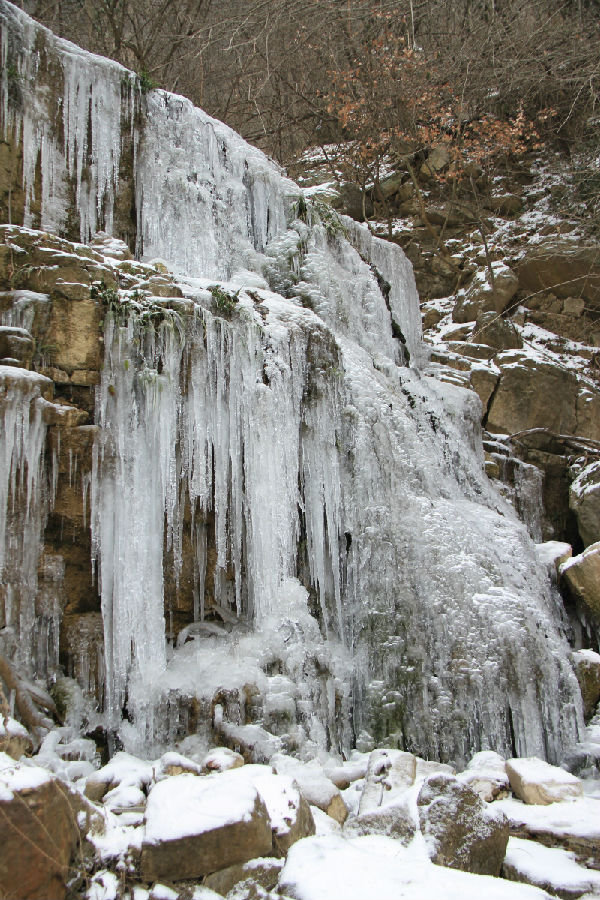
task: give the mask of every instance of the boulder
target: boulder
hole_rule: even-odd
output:
[[[256,789],[249,781],[237,777],[234,771],[200,778],[189,774],[177,775],[156,784],[149,794],[145,817],[146,827],[141,856],[141,868],[143,880],[152,881],[160,879],[177,880],[200,877],[230,866],[258,857],[270,855],[272,848],[271,824],[264,804]]]
[[[600,654],[590,649],[584,649],[573,652],[572,657],[575,671],[581,690],[584,708],[584,716],[586,721],[594,715],[600,698]]]
[[[84,791],[85,796],[92,801],[99,802],[110,791],[121,785],[133,787],[139,789],[145,788],[150,784],[154,777],[153,767],[150,763],[140,760],[129,754],[121,751],[115,754],[107,765],[90,775],[86,780]]]
[[[523,208],[522,200],[517,194],[508,194],[493,196],[486,201],[486,207],[493,211],[505,216],[512,216],[518,214]]]
[[[578,386],[575,374],[549,362],[529,357],[516,351],[507,351],[507,355],[501,354],[494,360],[500,369],[500,380],[490,404],[486,426],[488,431],[496,433],[513,434],[530,428],[543,427],[558,433],[574,434],[576,429],[575,409]]]
[[[492,285],[489,274],[484,270],[478,271],[471,284],[466,291],[459,292],[452,314],[453,321],[460,323],[475,320],[485,312],[501,313],[508,308],[518,288],[518,281],[516,276],[509,267],[502,263],[497,262],[492,264],[494,273],[494,284]]]
[[[378,808],[395,794],[400,794],[414,783],[416,775],[417,759],[413,754],[393,749],[376,749],[370,753],[366,775],[359,806],[359,815],[365,814]]]
[[[600,891],[600,873],[594,872],[581,866],[575,861],[571,852],[558,848],[547,848],[533,841],[510,836],[502,871],[503,877],[509,880],[533,885],[565,900],[574,900],[584,894],[597,895]]]
[[[474,337],[479,341],[497,350],[522,349],[523,342],[520,334],[512,323],[497,313],[492,311],[480,313],[477,319]]]
[[[296,782],[291,776],[274,774],[267,766],[250,765],[236,771],[236,775],[241,779],[248,779],[258,792],[265,805],[271,825],[273,838],[273,856],[285,856],[292,845],[297,841],[315,833],[315,825],[308,801],[301,792]]]
[[[419,173],[421,178],[428,181],[436,178],[439,173],[444,171],[450,165],[450,157],[448,149],[445,145],[437,145],[430,150],[427,159],[422,165]]]
[[[61,900],[65,897],[70,865],[79,843],[80,834],[77,822],[77,800],[64,784],[51,776],[44,768],[22,766],[0,752],[0,844],[2,848],[0,863],[0,895],[7,898],[18,897],[24,900]]]
[[[345,183],[340,186],[338,197],[334,199],[332,205],[341,212],[358,221],[363,221],[373,215],[373,204],[368,194],[363,197],[363,191],[356,185],[352,183]],[[363,206],[363,198],[364,200],[364,209]]]
[[[600,542],[596,542],[588,547],[580,554],[568,560],[559,569],[561,581],[571,596],[582,605],[586,612],[596,624],[600,624]]]
[[[273,890],[276,886],[283,864],[283,860],[271,857],[263,857],[261,858],[253,859],[243,864],[234,865],[209,875],[204,880],[203,885],[221,895],[226,896],[235,886],[242,885],[250,893],[252,885],[260,887],[267,891]]]
[[[20,722],[9,716],[4,716],[0,715],[0,753],[4,753],[18,761],[23,755],[32,753],[34,748],[33,741],[27,730]]]
[[[527,245],[524,255],[515,264],[519,290],[532,294],[545,290],[550,290],[558,297],[564,298],[574,296],[578,296],[593,302],[600,302],[600,267],[598,246],[583,246],[577,242],[562,240],[550,239],[538,244]]]
[[[579,534],[586,547],[600,540],[600,462],[596,461],[584,467],[575,480],[571,484],[569,492],[569,507],[575,513]]]
[[[509,836],[508,823],[505,816],[486,806],[477,794],[453,776],[447,775],[436,775],[429,778],[424,784],[417,799],[420,826],[427,843],[430,857],[435,864],[480,874],[499,875]]]
[[[516,797],[528,804],[545,805],[564,800],[583,796],[583,790],[581,782],[578,778],[561,768],[550,764],[536,757],[510,759],[506,761],[506,770],[510,783],[511,788]]]
[[[244,759],[242,755],[226,747],[218,747],[210,750],[202,762],[202,771],[205,773],[218,772],[222,772],[240,767],[244,765]]]
[[[411,803],[406,797],[399,797],[374,809],[352,817],[347,820],[344,826],[344,835],[348,837],[356,837],[370,834],[383,835],[399,840],[403,845],[408,845],[416,833],[417,825]]]
[[[314,805],[329,815],[342,825],[349,814],[339,790],[325,774],[320,766],[315,763],[304,764],[292,758],[278,753],[271,761],[273,769],[277,774],[283,774],[291,776],[297,784],[301,792],[310,805]]]
[[[487,414],[488,405],[499,379],[498,371],[486,366],[473,366],[469,375],[471,389],[476,392],[481,401],[482,405],[483,414]]]
[[[503,758],[493,751],[481,751],[472,758],[465,771],[458,776],[459,780],[470,788],[486,803],[508,795],[509,787],[509,781],[506,771],[505,762]]]

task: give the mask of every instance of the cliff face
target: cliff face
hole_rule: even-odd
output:
[[[137,752],[190,731],[259,724],[289,749],[325,746],[338,749],[385,739],[430,756],[461,759],[480,748],[557,758],[581,728],[581,702],[568,654],[559,604],[524,529],[484,475],[475,395],[421,374],[420,314],[411,266],[400,250],[306,196],[260,153],[183,99],[159,91],[144,94],[132,73],[63,42],[2,1],[2,132],[0,184],[4,221],[0,250],[0,408],[4,423],[0,461],[0,556],[3,653],[31,675],[52,679],[62,666],[84,691],[82,728],[101,723]]]

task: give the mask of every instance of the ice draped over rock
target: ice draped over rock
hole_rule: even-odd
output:
[[[2,0],[2,130],[20,135],[23,153],[24,223],[65,235],[77,217],[79,238],[86,242],[99,229],[117,233],[116,214],[121,188],[124,147],[131,154],[137,254],[145,259],[162,258],[178,274],[186,297],[151,328],[134,312],[105,316],[105,358],[97,399],[92,498],[92,541],[104,619],[107,713],[117,725],[125,701],[141,732],[161,736],[158,712],[165,689],[194,691],[215,676],[216,656],[167,647],[170,625],[164,614],[164,571],[168,554],[176,573],[182,565],[184,528],[190,528],[196,583],[195,618],[202,620],[206,581],[211,575],[215,604],[254,628],[253,658],[258,660],[283,619],[290,634],[280,643],[299,682],[297,703],[306,713],[311,739],[348,745],[350,728],[335,721],[352,714],[355,733],[363,731],[433,757],[463,758],[479,748],[558,759],[564,745],[577,739],[582,714],[557,601],[525,530],[483,475],[476,396],[421,375],[420,313],[411,267],[399,248],[303,199],[300,191],[264,155],[184,99],[158,90],[144,95],[134,74],[56,38]],[[7,485],[26,464],[30,479],[39,459],[35,426],[18,411],[22,423],[1,459],[0,500],[7,509]],[[321,653],[318,675],[308,671],[293,646],[299,633]],[[226,281],[232,306],[219,312],[206,287]],[[333,683],[352,668],[345,706],[336,709]],[[207,531],[215,541],[210,574]]]

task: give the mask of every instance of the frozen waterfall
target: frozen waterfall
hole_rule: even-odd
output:
[[[87,242],[99,229],[128,240],[140,259],[161,260],[178,275],[181,297],[142,297],[121,289],[104,316],[104,360],[96,398],[91,504],[92,549],[103,615],[107,723],[118,729],[125,707],[134,724],[121,730],[142,745],[167,734],[161,711],[173,695],[205,699],[237,692],[237,710],[254,702],[249,679],[262,694],[264,712],[304,739],[345,751],[359,732],[433,758],[462,759],[478,749],[559,759],[563,746],[576,740],[582,723],[577,684],[570,665],[560,606],[524,527],[487,481],[478,449],[479,410],[474,395],[421,374],[420,310],[411,267],[399,248],[312,203],[263,154],[182,98],[156,90],[144,95],[133,73],[60,40],[2,0],[2,134],[23,149],[24,224]],[[34,373],[22,376],[16,389],[0,371],[4,425],[0,454],[0,571],[16,554],[33,581],[42,532],[44,430],[35,401],[39,387]],[[172,626],[179,577],[187,564],[193,569],[194,610],[178,642]],[[128,189],[136,209],[132,233],[119,220],[119,197]],[[25,512],[14,524],[17,543],[6,535],[12,502]],[[208,601],[230,629],[205,621]]]

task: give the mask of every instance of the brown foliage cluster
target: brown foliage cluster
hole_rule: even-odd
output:
[[[423,144],[436,140],[486,156],[492,148],[516,148],[550,138],[568,150],[589,148],[593,156],[600,143],[597,117],[600,85],[600,0],[218,0],[27,0],[26,10],[60,33],[99,53],[115,58],[158,85],[183,93],[285,163],[305,147],[344,136],[356,139],[360,154],[373,154],[365,138],[381,146],[409,138]]]

